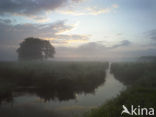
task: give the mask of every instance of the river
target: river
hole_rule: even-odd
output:
[[[90,93],[85,93],[75,94],[75,99],[72,99],[60,101],[61,100],[56,99],[48,101],[43,100],[43,99],[35,94],[25,93],[20,92],[20,95],[15,95],[12,102],[2,102],[1,106],[0,107],[0,115],[3,117],[75,117],[73,116],[77,117],[81,116],[83,113],[91,109],[101,105],[105,103],[107,101],[117,96],[121,91],[125,90],[126,86],[124,85],[119,81],[115,79],[113,74],[110,73],[110,64],[109,67],[106,72],[106,78],[104,83],[97,88],[96,88],[94,92]]]

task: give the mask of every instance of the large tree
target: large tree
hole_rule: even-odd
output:
[[[49,41],[45,40],[44,40],[37,38],[29,37],[31,38],[26,38],[21,44],[20,42],[20,46],[17,50],[19,60],[41,60],[49,58],[53,58],[55,53],[55,48],[51,45]]]

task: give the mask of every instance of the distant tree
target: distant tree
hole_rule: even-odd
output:
[[[17,50],[19,60],[41,60],[49,58],[53,58],[55,53],[55,48],[51,45],[49,41],[45,40],[44,40],[37,38],[29,37],[31,38],[26,38],[21,44],[20,42],[20,46]]]

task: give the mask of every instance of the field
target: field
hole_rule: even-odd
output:
[[[14,93],[17,92],[28,92],[32,94],[36,94],[37,95],[46,101],[57,99],[61,101],[64,100],[74,99],[76,93],[89,93],[94,92],[95,88],[104,83],[106,74],[105,71],[108,67],[108,63],[100,62],[44,62],[40,61],[42,62],[1,62],[0,65],[0,103],[3,101],[13,101]]]
[[[141,62],[131,63],[126,62],[128,63],[113,63],[111,69],[111,71],[114,75],[116,79],[117,79],[126,85],[127,85],[127,89],[120,94],[120,95],[104,104],[101,106],[88,112],[83,116],[88,117],[117,117],[121,116],[122,109],[122,105],[125,105],[128,109],[129,110],[131,109],[131,105],[133,105],[136,107],[141,106],[139,107],[146,108],[152,108],[156,109],[156,63],[154,62]],[[124,117],[128,117],[132,115],[125,114]],[[143,117],[143,115],[135,115],[138,117]],[[145,112],[144,115],[145,117]]]
[[[81,94],[94,93],[96,88],[105,83],[106,77],[106,69],[108,69],[108,62],[45,62],[41,61],[39,62],[0,62],[0,104],[3,102],[13,102],[15,96],[18,96],[24,93],[35,94],[46,102],[52,100],[67,101],[71,99],[75,99],[77,94]],[[96,108],[90,110],[82,115],[85,117],[117,117],[121,116],[122,109],[122,105],[124,105],[130,110],[132,104],[136,107],[156,108],[156,62],[121,62],[119,63],[112,63],[110,71],[115,77],[119,81],[128,87],[116,97],[107,101],[107,102]],[[124,113],[124,117],[128,117],[130,116]],[[141,117],[143,116],[139,115],[135,115]]]

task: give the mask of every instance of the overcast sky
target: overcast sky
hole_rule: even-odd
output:
[[[17,57],[16,50],[19,46],[19,43],[23,41],[26,37],[37,37],[48,40],[53,44],[56,49],[55,59],[60,60],[64,59],[73,60],[109,60],[107,59],[121,60],[125,58],[130,58],[148,55],[156,55],[156,0],[1,0],[0,3],[0,60],[16,60]]]

